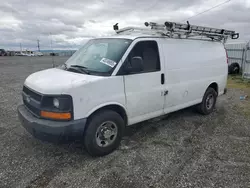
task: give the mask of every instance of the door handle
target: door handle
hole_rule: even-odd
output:
[[[161,96],[166,96],[168,94],[168,90],[163,91],[161,92]]]
[[[165,82],[165,76],[162,72],[161,77],[161,84],[163,85]]]

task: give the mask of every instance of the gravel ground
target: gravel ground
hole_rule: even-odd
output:
[[[21,103],[21,95],[22,85],[26,77],[33,72],[51,67],[51,57],[0,57],[0,159],[0,187],[58,187],[62,188],[67,187],[118,187],[122,188],[159,187],[250,187],[250,121],[248,116],[242,112],[241,104],[248,101],[239,101],[239,96],[246,92],[241,89],[229,89],[228,94],[219,98],[216,109],[211,115],[203,116],[196,113],[192,107],[163,117],[152,120],[127,128],[125,136],[119,149],[111,154],[101,158],[92,158],[86,154],[82,146],[78,143],[72,143],[56,145],[39,141],[30,136],[21,126],[18,120],[16,111],[17,105]],[[66,57],[55,57],[55,63],[59,64],[65,61]]]

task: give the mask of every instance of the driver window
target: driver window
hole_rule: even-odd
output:
[[[126,67],[133,68],[131,62],[132,58],[135,57],[141,57],[143,61],[143,69],[141,72],[137,72],[133,71],[133,74],[144,73],[149,72],[153,72],[160,71],[160,64],[158,48],[157,43],[156,41],[139,41],[134,47],[129,54],[122,67],[120,71],[119,70],[119,75],[129,74],[125,72],[126,68]]]

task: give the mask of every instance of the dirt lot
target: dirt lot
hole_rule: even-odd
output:
[[[86,154],[81,145],[76,143],[57,145],[42,142],[35,139],[22,128],[17,118],[16,108],[21,102],[21,95],[22,85],[26,77],[33,72],[51,67],[51,57],[0,57],[0,187],[58,187],[62,188],[67,187],[125,187],[135,188],[146,187],[250,187],[250,100],[240,100],[241,95],[250,94],[249,83],[244,83],[238,78],[230,77],[228,94],[219,98],[215,112],[208,116],[202,116],[196,113],[192,107],[169,115],[160,119],[156,119],[128,128],[120,148],[110,155],[100,158],[92,158]],[[65,58],[59,57],[55,58],[56,64],[64,62]]]

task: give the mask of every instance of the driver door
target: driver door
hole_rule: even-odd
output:
[[[163,115],[164,101],[164,97],[163,93],[164,87],[164,82],[162,82],[162,75],[164,72],[164,67],[160,61],[158,46],[156,39],[149,40],[141,39],[133,42],[134,44],[122,67],[120,72],[124,77],[124,82],[126,101],[126,107],[128,114],[129,124],[132,124],[158,116]],[[128,66],[131,66],[131,61],[133,57],[141,57],[143,66],[141,71],[136,72],[134,71],[130,72],[126,72]],[[131,67],[128,68],[131,70]]]

